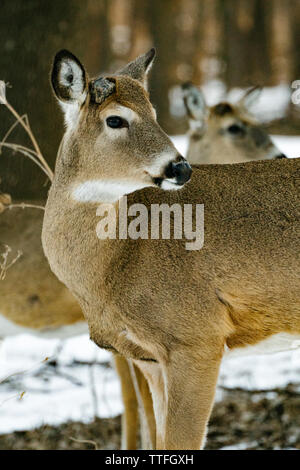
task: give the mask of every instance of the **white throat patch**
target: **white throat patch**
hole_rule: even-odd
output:
[[[182,188],[184,186],[182,185],[178,185],[176,182],[176,178],[170,178],[172,179],[167,179],[163,180],[161,185],[161,189],[166,190],[171,190],[176,191]]]
[[[123,196],[148,186],[146,183],[125,181],[109,180],[88,180],[84,182],[79,184],[74,188],[72,192],[72,196],[75,201],[88,203],[89,202],[103,202],[112,203],[117,201]]]

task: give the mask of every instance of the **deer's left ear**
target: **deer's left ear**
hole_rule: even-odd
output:
[[[181,87],[183,95],[183,99],[187,114],[189,118],[202,124],[206,116],[207,111],[207,107],[205,99],[203,94],[201,90],[191,83],[187,82],[182,85]]]
[[[152,66],[153,62],[156,52],[154,48],[151,48],[147,53],[140,56],[133,61],[128,64],[117,73],[121,75],[127,75],[134,79],[135,79],[141,82],[143,86],[147,89],[147,80],[148,74]]]
[[[77,58],[70,52],[66,50],[62,50],[57,53],[54,59],[51,76],[51,81],[55,95],[62,102],[68,104],[82,104],[85,100],[87,93],[87,79],[85,69]]]

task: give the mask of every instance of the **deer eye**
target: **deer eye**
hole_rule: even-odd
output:
[[[233,135],[243,135],[245,132],[244,128],[238,124],[231,124],[227,129],[228,132]]]
[[[106,119],[106,123],[108,127],[115,129],[127,127],[128,129],[129,125],[130,124],[126,120],[119,116],[111,116]]]

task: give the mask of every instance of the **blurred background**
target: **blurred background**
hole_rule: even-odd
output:
[[[154,45],[158,54],[151,78],[151,99],[157,108],[159,121],[164,129],[170,134],[184,133],[187,127],[179,86],[182,82],[191,81],[198,85],[206,85],[216,97],[235,87],[246,87],[258,84],[267,87],[282,86],[272,98],[274,108],[271,112],[272,117],[284,118],[275,129],[277,133],[296,133],[299,122],[296,108],[289,99],[291,82],[300,78],[300,4],[298,0],[123,0],[28,0],[2,0],[0,22],[0,79],[5,80],[12,88],[8,90],[8,98],[20,114],[27,113],[43,153],[53,169],[59,142],[63,131],[62,118],[49,86],[49,71],[53,56],[60,48],[68,48],[81,59],[91,76],[103,71],[113,71]],[[38,197],[46,192],[39,169],[22,157],[8,158],[5,151],[0,163],[0,174],[5,169],[5,179],[3,189],[11,192],[16,196]],[[5,109],[0,109],[1,134],[5,131],[13,121]],[[26,184],[30,177],[31,185]]]
[[[209,105],[226,98],[234,100],[241,90],[257,84],[264,87],[257,115],[271,133],[277,134],[276,141],[289,156],[300,154],[300,107],[291,101],[292,83],[300,78],[300,0],[25,0],[1,0],[0,15],[0,79],[7,83],[7,98],[20,114],[27,114],[33,131],[47,161],[54,168],[57,149],[64,130],[62,115],[52,93],[49,82],[49,73],[53,56],[59,49],[67,48],[80,58],[91,75],[115,70],[153,46],[157,48],[157,58],[151,74],[150,87],[152,101],[156,107],[160,124],[183,147],[179,150],[185,153],[187,124],[180,88],[183,82],[190,81],[202,87]],[[87,335],[65,341],[41,339],[23,335],[5,339],[0,356],[0,449],[71,449],[118,448],[120,444],[120,415],[122,408],[118,378],[110,365],[110,355],[90,342]],[[294,351],[264,357],[235,358],[223,362],[215,405],[209,429],[207,449],[300,449],[300,352]],[[45,197],[49,186],[43,173],[29,159],[3,148],[0,157],[0,189],[22,199]],[[5,106],[0,106],[0,141],[14,121]],[[10,137],[10,141],[31,145],[19,125]]]

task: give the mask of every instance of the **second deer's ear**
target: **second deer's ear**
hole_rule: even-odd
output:
[[[147,77],[150,70],[152,66],[155,55],[155,48],[151,48],[146,54],[141,55],[121,69],[117,74],[123,75],[127,75],[136,80],[140,81],[145,88],[147,88]]]
[[[77,103],[81,104],[85,101],[87,93],[87,76],[84,68],[78,59],[70,52],[66,50],[62,50],[57,53],[54,59],[51,76],[51,82],[56,96],[61,102],[73,104]]]
[[[238,104],[246,109],[251,108],[252,105],[257,101],[260,96],[262,91],[262,87],[260,86],[253,86],[245,92],[245,93],[242,97],[238,102]]]
[[[186,110],[189,118],[200,122],[204,120],[206,113],[207,108],[204,96],[201,90],[199,89],[191,83],[186,83],[182,85],[183,98]]]

